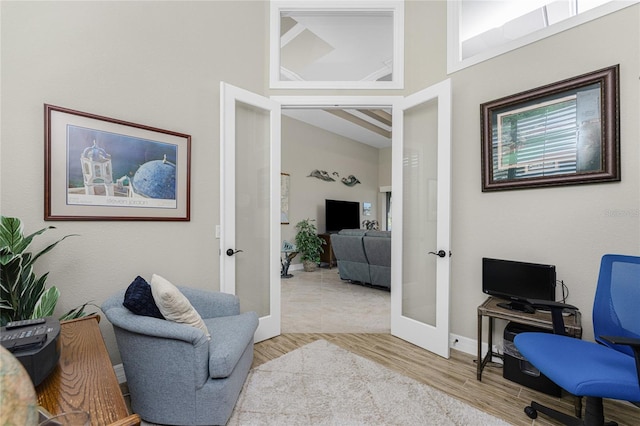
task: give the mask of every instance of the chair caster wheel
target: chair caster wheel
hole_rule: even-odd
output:
[[[526,413],[528,417],[532,419],[536,419],[537,417],[537,410],[530,406],[528,406],[524,408],[525,415]]]

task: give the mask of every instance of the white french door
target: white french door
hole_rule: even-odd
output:
[[[280,335],[280,157],[280,131],[281,111],[279,103],[240,88],[220,82],[221,136],[220,146],[221,170],[221,190],[220,267],[221,291],[238,295],[240,299],[241,311],[256,311],[261,321],[255,335],[256,342]]]
[[[391,319],[391,334],[401,338],[446,358],[449,354],[450,197],[451,105],[451,84],[449,79],[397,101],[393,106],[392,165],[392,189],[393,193]]]
[[[259,313],[260,325],[256,335],[256,342],[280,334],[280,288],[279,263],[280,221],[279,216],[280,184],[280,104],[290,107],[328,106],[359,107],[393,107],[392,188],[394,200],[392,210],[393,223],[391,305],[391,334],[445,357],[449,357],[450,190],[451,110],[451,82],[447,80],[406,97],[388,96],[275,96],[271,100],[221,82],[221,166],[222,170],[221,245],[221,290],[241,296],[242,311],[253,310]]]

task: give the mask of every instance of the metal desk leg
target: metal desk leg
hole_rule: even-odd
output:
[[[481,382],[482,370],[483,366],[482,353],[482,315],[478,312],[477,325],[477,380]]]
[[[492,341],[493,339],[493,334],[494,318],[490,316],[488,320],[489,321],[488,328],[488,362],[492,361],[493,355],[492,349],[493,349]]]
[[[492,338],[493,328],[493,319],[490,315],[488,318],[489,325],[488,330],[488,350],[484,358],[481,358],[481,338],[479,338],[479,347],[478,352],[479,354],[477,372],[477,380],[481,380],[482,371],[488,362],[492,361],[494,354],[492,351],[492,344],[493,336]],[[479,334],[481,337],[481,327],[482,329],[481,322],[479,324]]]

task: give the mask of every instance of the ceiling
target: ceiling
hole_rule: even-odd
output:
[[[393,57],[393,12],[380,10],[355,12],[350,10],[324,11],[297,9],[290,11],[281,11],[280,19],[281,78],[286,80],[327,81],[364,81],[387,80],[391,78]],[[377,148],[391,147],[391,110],[369,109],[342,109],[298,108],[294,109],[283,109],[283,114],[306,123]]]
[[[283,108],[282,113],[284,115],[311,125],[376,148],[385,148],[391,146],[391,109],[345,109],[335,108],[331,109],[309,108]]]

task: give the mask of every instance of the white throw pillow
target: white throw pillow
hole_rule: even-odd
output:
[[[210,339],[210,334],[204,322],[199,314],[193,307],[187,298],[181,293],[177,287],[167,280],[159,275],[153,274],[150,284],[153,298],[160,311],[166,320],[182,323],[201,329]]]

